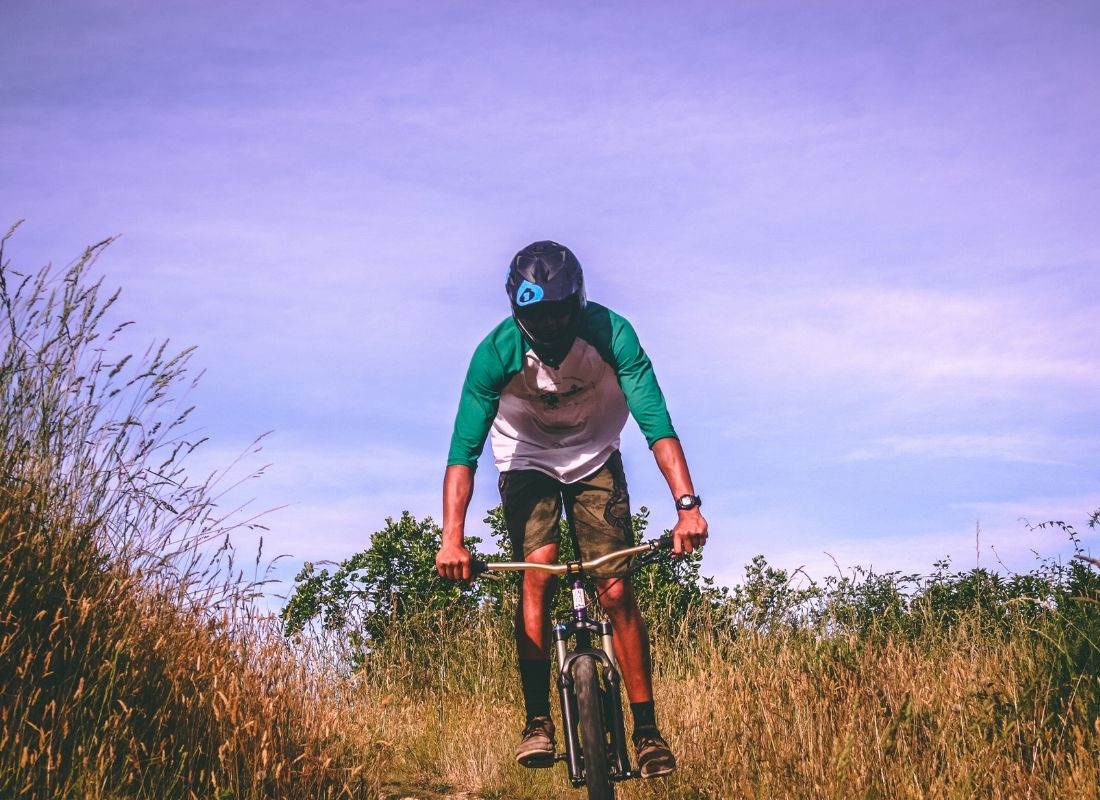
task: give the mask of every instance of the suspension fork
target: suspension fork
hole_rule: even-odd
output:
[[[582,657],[595,659],[598,665],[597,674],[603,674],[602,704],[605,728],[610,732],[613,779],[618,780],[633,777],[626,741],[622,697],[622,682],[612,651],[579,647],[580,636],[590,637],[594,633],[599,635],[602,643],[610,645],[612,637],[612,624],[606,620],[597,622],[571,620],[567,623],[556,625],[553,630],[553,640],[559,668],[558,677],[559,698],[564,732],[566,761],[571,781],[579,785],[583,782],[582,759],[576,729],[578,714],[572,667],[574,661]],[[567,640],[576,636],[578,647],[570,652]]]
[[[562,721],[565,756],[570,781],[576,786],[583,782],[583,776],[580,753],[580,746],[576,731],[578,712],[573,676],[569,667],[569,653],[567,643],[569,633],[566,625],[556,625],[553,632],[554,642],[558,665],[558,685],[560,706]]]
[[[609,620],[603,620],[597,623],[603,649],[607,659],[604,671],[606,687],[604,697],[606,701],[605,714],[605,724],[610,731],[614,766],[620,778],[630,777],[631,767],[626,743],[622,696],[621,676],[617,666],[613,647],[612,624]]]
[[[598,629],[597,624],[588,619],[586,596],[579,561],[568,563],[566,575],[571,581],[573,608],[572,615],[567,623],[554,625],[553,642],[559,670],[558,675],[559,698],[563,724],[565,745],[565,757],[571,782],[576,786],[582,785],[584,781],[580,742],[577,735],[578,709],[571,664],[579,652],[591,652],[591,634]],[[571,511],[566,503],[569,530],[573,531]],[[574,640],[573,652],[569,650],[568,642],[571,636]],[[576,548],[576,538],[574,533],[574,545]]]

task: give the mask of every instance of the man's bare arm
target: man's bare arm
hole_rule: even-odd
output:
[[[442,577],[457,580],[470,580],[471,553],[463,544],[465,520],[473,492],[474,480],[474,470],[464,465],[451,465],[446,468],[443,487],[443,524],[442,543],[436,557],[437,570]]]
[[[668,484],[674,500],[686,494],[696,494],[691,478],[686,459],[679,439],[671,436],[657,440],[651,448],[657,464]],[[699,507],[686,511],[678,511],[678,520],[672,531],[674,539],[674,552],[679,553],[683,552],[690,553],[704,545],[708,536],[708,525]]]

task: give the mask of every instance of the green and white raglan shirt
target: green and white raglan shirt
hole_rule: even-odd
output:
[[[569,484],[597,471],[617,448],[629,411],[638,423],[650,446],[659,439],[676,436],[650,361],[629,321],[600,305],[589,301],[582,313],[577,339],[557,370],[542,363],[511,316],[503,321],[477,346],[464,383],[447,463],[475,467],[490,428],[495,461],[499,470],[537,469]]]

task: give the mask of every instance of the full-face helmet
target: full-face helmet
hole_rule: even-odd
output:
[[[540,359],[551,367],[558,367],[569,352],[577,335],[580,320],[586,301],[582,268],[574,254],[565,246],[552,241],[540,241],[531,244],[519,251],[512,260],[505,285],[514,318]]]

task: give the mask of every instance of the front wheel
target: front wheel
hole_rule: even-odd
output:
[[[614,789],[609,779],[607,731],[604,722],[596,658],[585,657],[576,659],[573,666],[573,673],[578,713],[578,729],[581,745],[585,779],[589,800],[614,800]]]

